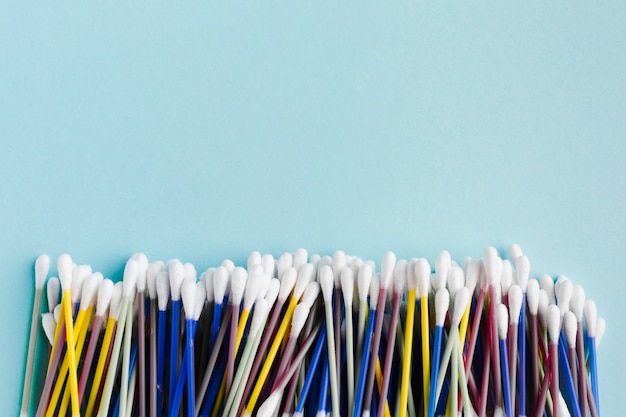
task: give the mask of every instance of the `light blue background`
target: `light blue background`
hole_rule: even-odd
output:
[[[626,7],[624,2],[596,2],[481,6],[448,3],[436,5],[309,4],[289,5],[119,5],[17,7],[0,13],[0,216],[2,277],[0,387],[0,415],[14,415],[19,408],[33,285],[32,266],[36,255],[66,253],[117,279],[126,257],[139,250],[153,258],[179,257],[203,269],[227,257],[242,263],[252,249],[275,254],[302,246],[325,255],[337,249],[377,259],[389,248],[402,256],[425,256],[433,260],[439,250],[448,249],[459,262],[465,255],[479,256],[488,244],[503,249],[516,240],[531,258],[533,273],[565,274],[585,287],[609,325],[599,353],[603,415],[620,416],[626,370],[624,315],[624,261],[626,187]]]

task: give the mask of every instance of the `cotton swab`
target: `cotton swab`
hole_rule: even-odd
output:
[[[338,250],[334,252],[332,259],[332,268],[334,280],[334,296],[333,301],[334,329],[335,333],[334,338],[336,342],[335,345],[335,362],[337,369],[337,381],[341,381],[341,319],[342,311],[341,278],[340,280],[341,270],[347,265],[345,252],[341,250]]]
[[[378,360],[378,353],[381,339],[387,290],[391,284],[393,276],[393,272],[396,262],[395,254],[391,252],[387,252],[383,257],[381,265],[380,287],[378,293],[378,308],[372,345],[372,350],[364,394],[363,407],[363,417],[369,417],[374,388],[376,363]]]
[[[524,255],[520,255],[515,258],[516,279],[522,293],[520,310],[518,331],[517,331],[519,342],[519,407],[519,413],[522,417],[526,415],[526,374],[527,370],[526,351],[526,307],[527,289],[529,280],[530,264],[528,257]],[[510,247],[509,254],[515,256],[516,248],[513,248],[512,252]],[[513,358],[514,370],[517,363]],[[515,387],[515,377],[512,378],[513,382]],[[515,405],[515,398],[513,404]]]
[[[497,304],[496,295],[496,290],[499,285],[502,274],[502,261],[499,257],[494,247],[488,247],[485,251],[483,257],[485,272],[490,285],[489,286],[490,305],[489,310],[490,332],[490,336],[492,347],[491,357],[492,361],[492,370],[494,377],[494,390],[497,405],[502,403],[502,382],[500,368],[498,363],[499,353],[499,346],[497,338],[496,311]]]
[[[451,403],[450,412],[455,413],[458,409],[457,403],[458,399],[458,370],[461,366],[458,362],[458,356],[455,350],[458,345],[460,350],[459,326],[470,297],[468,288],[463,288],[456,292],[453,304],[450,329],[445,349],[441,359],[437,358],[437,362],[433,361],[433,366],[437,365],[439,369],[436,381],[436,388],[435,395],[430,398],[437,404],[443,386],[447,368],[451,358],[452,359],[451,370],[451,378],[449,399]],[[441,293],[439,298],[443,297],[443,305],[440,309],[439,315],[439,320],[444,320],[448,310],[445,298],[448,297],[445,293]],[[431,387],[434,387],[434,381],[431,381]]]
[[[449,306],[449,293],[447,289],[443,288],[436,292],[435,297],[435,310],[436,322],[433,350],[433,360],[432,362],[429,386],[429,393],[425,407],[428,417],[434,417],[436,405],[437,405],[436,396],[442,341],[445,319]]]
[[[560,392],[559,387],[558,360],[558,342],[561,325],[561,317],[559,308],[555,305],[549,305],[547,312],[547,325],[549,341],[549,361],[551,369],[551,390],[553,402],[553,408],[552,413],[553,417],[558,417],[558,396]]]
[[[352,309],[354,286],[354,281],[353,270],[349,267],[344,267],[341,272],[341,277],[340,275],[345,312],[346,338],[346,356],[347,368],[346,372],[347,388],[347,398],[348,410],[352,410],[354,402],[354,363],[353,330]]]
[[[276,378],[272,387],[272,391],[276,389],[278,381],[284,374],[287,368],[292,355],[296,347],[296,343],[299,336],[309,315],[310,311],[309,306],[303,303],[299,303],[294,310],[293,317],[292,317],[290,333],[288,340],[282,353],[282,357],[276,373]]]
[[[586,368],[584,358],[584,339],[582,323],[584,305],[586,296],[584,290],[581,285],[576,285],[573,290],[572,297],[570,304],[571,310],[575,317],[577,323],[575,349],[576,349],[576,356],[578,367],[578,373],[577,377],[578,381],[578,395],[582,416],[587,417],[587,397],[586,393],[587,389],[586,378]],[[576,368],[573,364],[572,368]]]
[[[136,290],[136,283],[139,266],[136,261],[130,259],[126,264],[124,271],[123,281],[122,300],[115,339],[110,358],[106,379],[98,413],[98,417],[103,417],[108,415],[113,387],[118,366],[119,356],[125,332],[125,326],[128,315],[128,310],[132,308],[130,304]],[[128,368],[122,367],[122,378],[120,392],[120,409],[126,409],[126,401],[122,402],[122,396],[127,389],[128,381]]]
[[[526,293],[529,317],[528,315],[528,329],[530,353],[530,360],[531,364],[530,368],[532,373],[530,386],[531,388],[530,392],[533,393],[530,399],[532,405],[536,400],[536,393],[539,391],[540,387],[538,340],[538,326],[537,317],[539,298],[539,284],[537,280],[533,279],[528,281],[527,289]]]
[[[231,323],[228,354],[226,373],[226,391],[230,391],[232,380],[234,376],[235,358],[237,350],[237,345],[239,321],[239,311],[248,278],[248,273],[244,268],[236,267],[231,276],[231,290],[229,298],[229,306],[231,319]],[[247,316],[248,310],[246,314],[245,320],[247,320]],[[245,327],[245,323],[242,325]]]
[[[107,322],[105,333],[100,350],[99,357],[95,371],[93,380],[91,384],[91,390],[85,414],[86,417],[91,417],[94,409],[101,385],[102,377],[107,370],[107,365],[110,355],[111,341],[116,331],[120,312],[123,289],[123,284],[119,282],[114,285]]]
[[[523,295],[520,286],[516,285],[512,285],[509,290],[509,308],[508,315],[509,319],[508,340],[507,339],[508,344],[507,348],[508,354],[510,375],[509,382],[510,391],[509,398],[511,402],[511,410],[515,410],[516,401],[515,400],[517,389],[517,374],[518,340],[518,330],[522,305]],[[521,397],[519,406],[521,407]],[[520,373],[521,371],[521,363],[520,365]],[[521,387],[521,379],[520,381],[520,389]]]
[[[146,276],[149,300],[150,300],[149,331],[150,346],[149,363],[150,367],[149,378],[149,413],[151,417],[157,417],[157,357],[157,315],[158,310],[157,275],[161,271],[163,264],[159,262],[149,264],[146,272]]]
[[[71,293],[72,289],[72,275],[73,265],[71,257],[66,254],[62,254],[57,261],[57,266],[62,289],[63,293],[62,298],[62,302],[65,325],[67,352],[69,363],[69,388],[71,395],[72,417],[80,417],[80,409],[78,393],[77,366],[76,356],[74,351],[75,341],[72,319]]]
[[[589,351],[589,364],[591,384],[591,388],[593,395],[596,408],[599,414],[600,412],[599,394],[597,372],[596,347],[597,314],[597,308],[595,302],[592,300],[587,300],[584,305],[584,314],[587,327],[587,343]]]
[[[422,383],[424,416],[426,416],[428,411],[430,386],[429,387],[431,372],[430,347],[430,333],[428,300],[430,281],[430,266],[426,259],[422,258],[418,260],[417,273],[417,283],[419,296],[420,316],[420,320],[422,363]]]
[[[213,289],[215,301],[214,303],[213,320],[211,334],[211,346],[214,346],[216,337],[218,332],[222,314],[221,312],[227,288],[229,284],[229,272],[224,266],[220,266],[215,271],[213,275]]]
[[[565,334],[565,339],[567,343],[567,353],[569,368],[572,375],[573,383],[576,390],[576,396],[578,396],[579,390],[578,391],[579,384],[576,366],[577,366],[576,348],[577,328],[577,324],[576,317],[572,311],[567,311],[563,318],[563,330]],[[577,397],[578,402],[582,400]]]
[[[131,257],[138,263],[137,288],[136,300],[137,308],[137,332],[138,350],[137,367],[138,375],[134,378],[137,378],[139,387],[138,399],[139,417],[146,417],[146,371],[145,367],[146,361],[145,355],[146,351],[145,344],[146,340],[145,331],[145,293],[147,282],[147,275],[148,261],[146,255],[142,253],[137,253]]]
[[[509,321],[507,306],[503,305],[499,305],[497,311],[497,315],[496,319],[497,323],[498,333],[500,348],[501,365],[502,373],[502,380],[504,404],[506,417],[512,417],[512,409],[511,390],[509,370],[509,363],[507,351],[507,337]]]
[[[335,362],[335,334],[333,328],[334,326],[332,310],[332,305],[334,282],[332,270],[330,266],[324,266],[320,271],[320,285],[324,303],[324,308],[326,320],[327,336],[327,355],[329,367],[330,384],[332,408],[332,413],[333,417],[340,417],[339,402],[339,393],[337,375],[337,366]]]
[[[165,380],[165,362],[166,350],[165,352],[166,336],[167,308],[170,297],[170,284],[168,272],[164,271],[157,274],[156,281],[156,285],[158,305],[159,310],[158,315],[157,346],[157,417],[161,417],[163,413],[163,407],[164,403],[163,396]]]
[[[31,322],[28,351],[22,396],[21,417],[27,417],[30,403],[30,397],[34,364],[34,360],[38,336],[37,327],[41,306],[43,289],[49,269],[50,260],[47,255],[40,255],[35,262],[35,294],[34,298]]]
[[[404,348],[402,366],[400,396],[399,400],[398,413],[398,417],[406,417],[409,393],[409,386],[411,370],[413,335],[415,312],[416,294],[419,276],[429,275],[430,271],[429,266],[425,265],[423,260],[415,259],[410,262],[407,271],[407,307],[404,337]]]
[[[170,341],[169,372],[168,395],[167,409],[170,409],[173,401],[174,389],[176,382],[176,376],[178,373],[178,365],[179,355],[178,351],[179,345],[179,323],[181,287],[184,279],[185,273],[183,264],[179,260],[175,259],[169,262],[168,268],[170,284],[171,306]]]
[[[197,287],[194,280],[185,278],[181,287],[181,296],[185,318],[186,331],[185,344],[185,350],[177,383],[175,387],[172,403],[169,410],[169,415],[172,416],[178,415],[179,408],[184,386],[186,379],[188,394],[188,417],[194,417],[195,414],[194,369],[193,365],[194,361],[194,353],[193,340],[195,333],[194,324],[195,306],[196,298],[195,294]]]
[[[98,296],[96,306],[96,312],[92,326],[92,330],[79,381],[79,398],[81,402],[84,394],[85,389],[91,368],[92,361],[95,354],[97,344],[104,315],[109,307],[114,290],[114,283],[108,279],[104,279],[100,284],[98,290]]]

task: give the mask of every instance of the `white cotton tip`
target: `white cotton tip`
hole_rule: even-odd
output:
[[[43,254],[36,258],[35,265],[35,288],[38,290],[42,290],[45,284],[46,279],[49,271],[50,263],[50,259],[48,255]]]
[[[480,261],[475,259],[469,259],[467,263],[465,277],[466,281],[464,286],[469,289],[470,293],[474,293],[477,284],[479,279],[481,267]]]
[[[417,281],[417,289],[420,297],[428,296],[430,283],[431,268],[428,262],[425,258],[419,258],[415,265],[415,273]]]
[[[585,301],[584,310],[584,315],[587,328],[587,333],[589,337],[595,337],[597,328],[597,307],[595,301],[591,300]]]
[[[567,342],[570,347],[574,348],[576,345],[576,341],[577,331],[578,327],[576,317],[573,312],[567,311],[563,318],[563,326]]]
[[[51,277],[47,282],[46,286],[48,306],[48,311],[53,311],[55,307],[59,304],[60,296],[60,280],[56,277]]]
[[[407,274],[408,262],[404,259],[400,259],[396,264],[393,273],[393,290],[394,294],[398,295],[401,297],[404,291],[406,285],[407,279]]]
[[[96,309],[96,316],[103,316],[106,312],[110,304],[113,295],[114,289],[114,283],[109,279],[105,279],[99,284],[98,291]]]
[[[139,265],[134,259],[129,259],[126,264],[123,275],[123,297],[133,297],[136,290],[136,286],[137,278],[139,271]]]
[[[196,269],[194,265],[190,263],[185,263],[184,265],[183,263],[184,271],[184,277],[189,279],[193,279],[194,282],[197,281],[197,273]]]
[[[249,271],[246,286],[244,293],[243,304],[243,309],[249,311],[258,297],[258,295],[262,288],[267,286],[270,282],[265,280],[262,266],[259,264],[255,264],[257,265],[253,265]],[[266,289],[263,290],[266,292]]]
[[[260,407],[256,414],[257,417],[272,417],[276,411],[281,400],[283,396],[283,390],[278,390],[269,396],[263,403]]]
[[[194,280],[188,278],[184,280],[181,286],[181,297],[184,309],[186,319],[189,320],[193,319],[193,315],[195,310],[195,296],[196,284]]]
[[[440,289],[448,287],[447,286],[447,277],[437,273],[435,273],[431,275],[430,280],[433,291],[436,292]]]
[[[332,265],[331,263],[333,274],[334,280],[334,284],[336,288],[340,288],[341,284],[340,279],[341,270],[347,265],[346,260],[346,256],[345,252],[341,250],[338,250],[334,252],[332,259]]]
[[[354,277],[352,269],[349,267],[344,267],[341,272],[341,288],[345,306],[349,306],[353,303],[354,287]]]
[[[503,409],[500,407],[496,407],[494,411],[493,417],[505,417],[505,413]]]
[[[510,261],[513,262],[515,263],[519,257],[523,256],[523,253],[520,247],[517,243],[514,243],[509,246],[508,253]]]
[[[417,277],[416,272],[415,270],[418,259],[416,258],[411,258],[408,263],[407,268],[406,274],[407,282],[407,289],[410,290],[416,290],[417,288]]]
[[[310,308],[312,308],[316,301],[321,291],[319,283],[315,281],[309,283],[304,292],[302,296],[301,303],[306,304]]]
[[[281,279],[281,284],[278,296],[278,299],[283,302],[287,299],[293,288],[296,282],[297,276],[297,272],[292,267],[288,267],[284,272]]]
[[[381,289],[387,291],[392,283],[393,276],[393,272],[395,267],[396,261],[396,255],[392,252],[387,252],[383,257],[381,264],[381,272],[380,285]]]
[[[508,260],[502,260],[502,267],[501,278],[500,283],[503,294],[507,294],[513,282],[513,272],[511,262]]]
[[[549,302],[549,298],[546,291],[542,289],[541,288],[539,292],[538,303],[538,313],[540,318],[544,324],[545,326],[547,323],[547,312],[548,308],[551,304]]]
[[[548,336],[551,344],[555,344],[558,343],[559,336],[561,327],[561,314],[559,308],[555,305],[549,305],[547,312],[547,322]]]
[[[312,264],[308,263],[306,263],[302,265],[298,271],[298,279],[300,279],[307,283],[307,284],[314,281],[315,279],[315,272],[316,274],[315,268]]]
[[[230,281],[231,283],[231,291],[229,299],[230,304],[237,306],[240,305],[242,300],[248,278],[247,272],[244,268],[240,267],[236,267],[232,274]]]
[[[318,254],[312,254],[309,258],[309,263],[311,263],[316,269],[317,270],[319,262],[320,262],[321,258],[322,257]]]
[[[465,311],[470,300],[470,293],[468,289],[463,286],[456,294],[454,302],[454,308],[452,318],[452,324],[458,327],[461,321],[463,315]]]
[[[201,282],[197,282],[195,292],[195,301],[194,303],[195,307],[193,315],[193,320],[198,321],[203,311],[206,299],[206,289],[205,284]]]
[[[56,328],[56,322],[53,313],[43,313],[42,316],[42,326],[47,339],[48,339],[50,345],[52,345],[54,340],[54,336]]]
[[[547,274],[545,274],[541,276],[540,281],[540,285],[541,289],[545,290],[548,297],[549,303],[551,304],[555,303],[554,285],[554,281],[552,277]]]
[[[247,269],[250,270],[252,266],[256,265],[261,264],[261,261],[262,257],[259,251],[254,251],[250,253],[250,254],[247,261]]]
[[[276,278],[272,278],[269,283],[268,290],[264,298],[268,303],[270,307],[272,307],[276,301],[281,287],[281,282]]]
[[[606,327],[606,322],[604,318],[600,317],[599,317],[597,321],[596,327],[596,341],[595,339],[596,346],[599,346],[602,339],[605,333]]]
[[[73,263],[69,254],[63,254],[58,257],[57,264],[58,273],[61,285],[63,291],[71,290],[72,283],[73,269]]]
[[[206,293],[206,297],[209,302],[213,302],[215,300],[214,289],[214,275],[216,268],[208,268],[205,272],[205,281],[204,279]]]
[[[172,300],[176,301],[180,300],[181,294],[181,286],[183,282],[185,275],[185,269],[183,264],[179,260],[175,259],[170,262],[168,268],[170,284],[170,291]]]
[[[581,285],[576,285],[573,289],[572,296],[570,302],[570,309],[574,314],[578,322],[582,321],[584,305],[586,296],[584,289]]]
[[[530,270],[530,263],[528,257],[524,255],[521,255],[516,258],[515,263],[516,275],[517,283],[523,291],[521,292],[526,292],[527,286],[529,280]]]
[[[330,266],[325,265],[320,271],[320,277],[319,281],[324,300],[327,303],[331,303],[333,294],[334,283],[334,279],[332,270]]]
[[[536,315],[538,310],[539,296],[539,284],[537,280],[531,278],[528,283],[526,290],[527,303],[529,311],[531,315]]]
[[[157,275],[156,282],[157,289],[158,307],[160,311],[166,311],[167,307],[170,297],[170,287],[169,276],[166,271],[162,271]]]
[[[62,305],[57,305],[53,311],[53,314],[52,312],[55,322],[59,323],[58,322],[60,316],[61,306]]]
[[[443,327],[445,320],[446,314],[448,310],[450,301],[449,293],[446,288],[442,288],[437,291],[435,295],[435,304],[436,326]]]
[[[309,274],[297,274],[297,278],[294,287],[292,295],[295,299],[299,300],[301,297],[306,287],[310,281],[311,275]],[[292,267],[293,271],[298,271]]]
[[[80,310],[87,310],[87,308],[94,305],[96,299],[96,295],[98,292],[98,288],[102,279],[102,275],[99,271],[94,274],[91,274],[85,279],[81,293],[80,300]]]
[[[461,288],[464,288],[464,278],[462,268],[458,266],[453,266],[449,269],[447,281],[447,286],[450,294],[451,300],[454,301],[457,293]]]
[[[442,250],[438,255],[435,264],[435,274],[444,279],[447,279],[448,273],[452,263],[451,257],[448,251]]]
[[[215,303],[218,304],[222,304],[225,296],[229,280],[229,273],[227,268],[223,266],[219,266],[215,271],[213,277],[213,283]]]
[[[557,293],[557,303],[559,308],[561,312],[561,316],[563,316],[567,310],[568,312],[570,308],[570,302],[572,297],[573,291],[573,285],[571,281],[567,280],[566,281],[562,281],[558,288]]]
[[[72,286],[71,292],[72,294],[72,303],[77,304],[80,300],[81,295],[82,291],[82,288],[86,278],[92,273],[91,267],[87,265],[79,265],[73,269]]]
[[[502,304],[497,307],[496,315],[496,319],[499,338],[501,340],[506,340],[507,336],[509,322],[508,311],[505,305]]]
[[[278,278],[281,279],[285,271],[293,266],[293,255],[290,253],[284,252],[279,258],[277,262],[277,268]]]
[[[146,272],[146,280],[149,298],[152,300],[156,299],[157,295],[156,288],[156,278],[159,272],[161,272],[163,266],[162,263],[155,262],[148,265]]]
[[[369,289],[372,279],[373,271],[370,265],[366,263],[364,263],[359,270],[357,277],[357,288],[359,299],[363,301],[367,300]]]
[[[254,310],[251,321],[249,333],[249,338],[255,337],[262,329],[270,309],[270,305],[267,300],[263,299],[256,302]]]
[[[144,292],[146,288],[147,282],[147,269],[149,265],[148,260],[146,255],[142,253],[136,253],[130,258],[137,262],[138,266],[138,272],[136,286],[138,292]]]
[[[487,279],[490,285],[494,286],[500,284],[502,273],[503,264],[501,259],[498,255],[497,250],[493,247],[489,247],[484,251],[483,258],[483,262]]]
[[[523,294],[521,289],[519,285],[512,285],[509,291],[509,315],[511,324],[518,324],[520,316],[522,303],[523,299]]]
[[[233,261],[228,259],[226,259],[222,261],[221,266],[225,267],[229,274],[230,275],[232,274],[236,267]]]
[[[263,265],[264,273],[267,275],[271,278],[273,278],[275,273],[276,267],[276,263],[272,255],[270,254],[266,254],[262,256],[261,261],[262,267]]]
[[[298,337],[304,326],[309,315],[310,311],[309,306],[303,303],[299,303],[294,310],[292,320],[290,333],[290,337]]]
[[[373,311],[377,309],[378,299],[378,295],[380,288],[380,274],[374,274],[372,277],[369,289],[370,301],[370,307]]]
[[[109,314],[109,318],[116,320],[119,318],[121,307],[121,302],[123,294],[123,282],[117,282],[114,286],[113,293],[110,304]]]
[[[293,255],[293,267],[297,270],[299,270],[301,266],[307,263],[308,256],[308,252],[304,248],[300,248],[296,250],[296,251]]]

